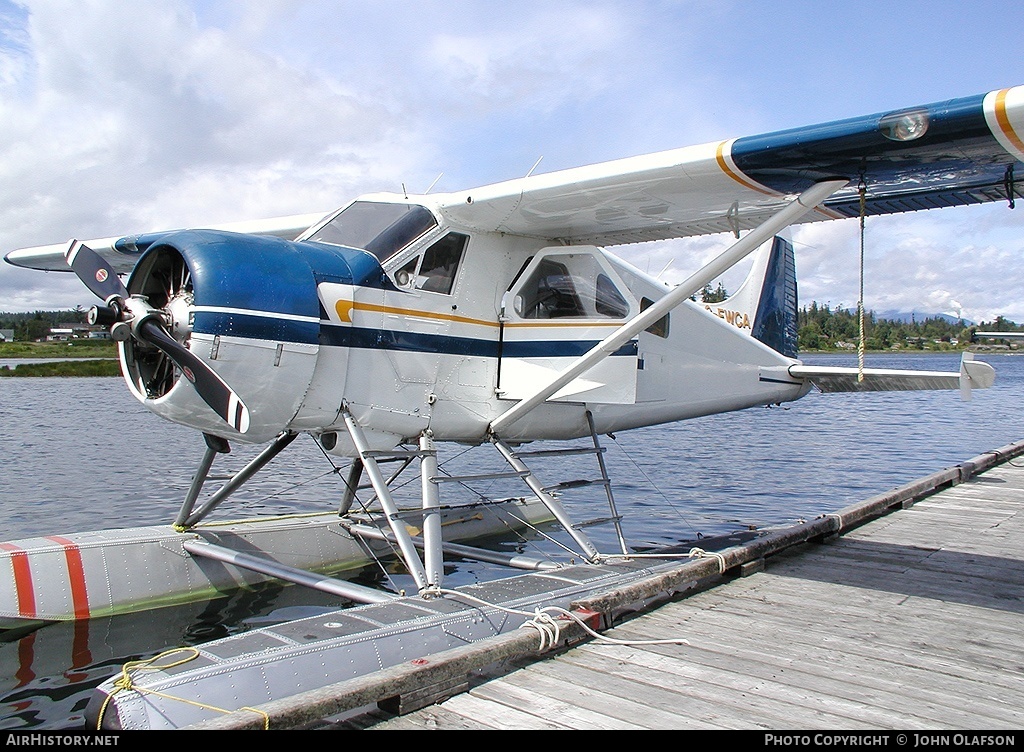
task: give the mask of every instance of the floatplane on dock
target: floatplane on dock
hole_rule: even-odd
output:
[[[798,399],[815,387],[825,391],[959,389],[964,397],[993,383],[993,368],[965,354],[959,372],[810,367],[797,358],[795,253],[785,230],[802,223],[1020,198],[1013,173],[1024,156],[1024,87],[753,137],[739,138],[523,178],[452,194],[366,194],[336,212],[228,227],[159,232],[15,250],[5,260],[26,268],[73,271],[100,300],[90,320],[111,326],[127,387],[150,411],[200,432],[207,448],[176,518],[161,526],[49,536],[0,544],[0,615],[8,628],[162,607],[272,578],[332,592],[361,605],[215,640],[169,659],[140,665],[98,686],[87,714],[97,729],[179,728],[351,678],[518,628],[544,609],[568,610],[581,597],[648,576],[671,559],[637,557],[620,533],[618,551],[600,551],[562,503],[563,495],[583,483],[539,478],[536,458],[590,455],[612,525],[619,519],[599,437],[623,430]],[[339,505],[321,515],[212,523],[210,514],[302,434],[313,436],[322,452],[349,462]],[[683,282],[670,287],[613,255],[606,247],[643,241],[731,232],[735,242]],[[495,453],[506,466],[501,475],[526,485],[522,495],[465,506],[446,503],[445,486],[497,476],[449,476],[438,469],[442,450],[469,446]],[[557,525],[571,540],[573,559],[565,564],[473,544],[475,540],[544,524]],[[444,583],[445,557],[480,558],[528,573],[454,589]],[[400,594],[361,586],[336,574],[391,555],[413,584]],[[234,442],[266,447],[213,493],[204,493],[212,467]],[[703,304],[695,296],[739,261],[753,256],[747,279],[734,295],[719,304]],[[412,507],[397,504],[394,492],[406,470],[418,473],[418,499]]]

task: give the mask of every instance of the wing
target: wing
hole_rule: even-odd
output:
[[[971,97],[778,132],[710,143],[513,180],[461,192],[419,197],[454,223],[475,230],[531,236],[557,242],[604,245],[740,231],[756,227],[814,182],[839,176],[851,182],[800,222],[857,216],[860,211],[859,184],[863,181],[866,191],[865,213],[880,214],[1024,198],[1024,185],[1015,182],[1014,171],[1024,158],[1024,85]],[[85,240],[120,273],[130,271],[141,251],[156,235]],[[294,238],[327,213],[210,228]],[[14,265],[47,270],[66,270],[63,244],[16,250],[5,256]]]
[[[168,231],[139,235],[120,236],[84,241],[85,245],[96,251],[118,274],[131,272],[140,255],[154,240]],[[326,212],[312,214],[296,215],[272,219],[217,225],[206,229],[214,229],[261,235],[267,235],[292,239],[323,218]],[[6,260],[16,266],[47,271],[71,271],[64,256],[69,243],[63,243],[15,250],[6,255]]]
[[[824,179],[842,177],[851,182],[801,222],[858,216],[860,209],[859,183],[865,182],[867,214],[884,214],[1012,199],[1024,195],[1024,108],[1024,85],[982,95],[767,134],[722,141],[513,180],[444,196],[440,211],[452,220],[475,229],[541,237],[555,241],[608,245],[751,229],[779,210],[787,198]],[[1021,182],[1013,182],[1016,167]]]

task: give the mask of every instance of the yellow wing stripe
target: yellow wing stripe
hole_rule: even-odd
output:
[[[1003,89],[997,93],[995,100],[994,112],[998,124],[1004,136],[1020,151],[1024,152],[1024,141],[1016,132],[1011,122],[1007,113],[1006,100],[1009,89]]]
[[[728,176],[745,187],[763,194],[771,196],[777,196],[778,194],[750,180],[737,170],[733,169],[727,159],[725,152],[726,145],[732,141],[721,141],[716,150],[716,160],[720,168]]]

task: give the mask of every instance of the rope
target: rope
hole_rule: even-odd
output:
[[[182,665],[199,657],[200,653],[198,649],[193,647],[173,648],[149,659],[127,662],[123,665],[119,678],[114,681],[114,689],[104,700],[98,714],[96,730],[102,730],[102,721],[108,706],[114,695],[123,690],[149,694],[167,699],[179,701],[193,706],[226,714],[234,711],[170,695],[135,685],[132,676],[132,671],[163,670]],[[246,706],[238,709],[253,712],[263,717],[264,730],[269,730],[269,714],[258,709]],[[179,652],[186,652],[188,656],[176,661],[157,665],[157,661]]]
[[[865,331],[864,320],[864,259],[865,237],[866,195],[866,184],[862,176],[859,186],[860,212],[859,220],[860,238],[860,261],[859,276],[860,286],[858,307],[859,323],[858,366],[858,382],[863,382],[864,376]]]
[[[719,562],[720,573],[724,574],[728,569],[724,555],[718,552],[708,552],[699,548],[694,548],[685,554],[643,554],[639,553],[619,554],[602,554],[602,559],[606,560],[615,559],[621,559],[625,560],[649,558],[654,559],[709,558],[716,558]]]
[[[837,532],[841,532],[843,529],[843,518],[840,514],[834,513],[828,513],[821,515],[822,519],[834,518],[837,522]]]
[[[460,591],[437,589],[430,592],[439,595],[448,595],[511,614],[529,617],[519,628],[532,628],[539,632],[540,640],[538,651],[543,652],[557,645],[566,621],[560,622],[551,614],[557,614],[575,622],[586,632],[599,641],[611,644],[627,646],[637,645],[678,644],[690,645],[689,641],[683,638],[656,640],[620,640],[603,635],[590,628],[581,617],[565,609],[555,606],[536,609],[532,612],[507,608],[475,597]]]
[[[703,558],[714,557],[719,561],[720,573],[723,574],[726,572],[727,568],[724,555],[718,552],[708,552],[699,548],[694,548],[686,555],[690,558]]]

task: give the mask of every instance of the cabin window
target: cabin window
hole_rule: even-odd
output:
[[[613,318],[624,318],[628,312],[629,306],[627,301],[618,290],[612,280],[606,274],[599,274],[596,283],[595,308],[598,315]]]
[[[605,272],[595,257],[588,254],[559,254],[543,258],[521,287],[514,300],[515,310],[520,317],[528,319],[571,318],[625,318],[629,310],[628,302],[609,275]]]
[[[669,331],[669,314],[666,315],[655,322],[644,331],[663,338],[667,338]],[[645,297],[641,299],[641,312],[652,306],[655,302]]]
[[[409,260],[395,272],[395,282],[400,286],[447,294],[451,293],[462,256],[469,240],[468,236],[458,233],[450,233],[430,246],[424,253]]]
[[[363,201],[355,201],[308,237],[302,239],[367,250],[383,262],[437,225],[434,215],[423,206]]]

